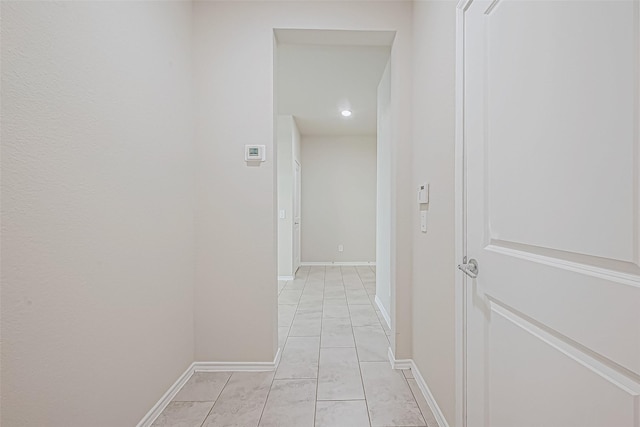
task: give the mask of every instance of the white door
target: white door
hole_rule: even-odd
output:
[[[294,276],[300,266],[301,259],[300,258],[300,234],[301,200],[301,167],[299,163],[294,160],[294,182],[293,205],[294,214],[293,245],[293,272]]]
[[[639,1],[562,1],[470,0],[463,7],[464,48],[464,121],[466,208],[466,254],[479,263],[477,279],[466,278],[466,420],[469,427],[640,427],[640,263],[639,30]]]

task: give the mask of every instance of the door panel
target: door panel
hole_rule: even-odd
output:
[[[490,418],[492,427],[515,427],[512,413],[517,413],[521,419],[527,419],[527,425],[538,426],[567,426],[578,425],[582,427],[619,426],[634,426],[635,400],[633,393],[626,387],[624,379],[596,361],[587,359],[560,340],[496,304],[492,304],[492,321],[489,333],[491,337],[489,349],[492,369],[490,392],[492,399]],[[597,366],[597,371],[590,366]]]
[[[467,426],[640,427],[640,216],[639,79],[639,0],[605,1],[494,1],[472,0],[464,5],[464,122],[467,256],[479,260],[478,279],[467,281]]]
[[[533,256],[529,253],[489,245],[483,249],[485,255],[481,267],[483,272],[480,280],[484,285],[483,293],[495,300],[503,302],[513,310],[520,312],[551,329],[557,334],[586,348],[629,370],[640,373],[640,290],[631,274],[625,281],[623,276],[615,276],[602,269],[587,270],[583,265],[562,263],[551,257]],[[625,332],[629,334],[623,337],[618,334]]]
[[[634,24],[634,3],[630,1],[524,1],[504,0],[484,16],[487,48],[486,57],[486,141],[487,147],[490,238],[630,262],[637,261],[634,198],[637,158],[634,152],[637,117],[634,113],[637,46]]]

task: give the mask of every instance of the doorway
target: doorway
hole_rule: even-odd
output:
[[[367,267],[365,275],[377,279],[371,281],[372,309],[381,313],[387,328],[391,328],[391,216],[390,53],[395,32],[319,30],[276,30],[275,83],[277,142],[278,212],[278,269],[279,291],[301,288],[299,273],[308,274],[308,266]],[[288,298],[296,298],[295,292],[285,292]]]

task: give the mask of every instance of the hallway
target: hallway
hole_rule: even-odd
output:
[[[375,273],[373,267],[301,267],[295,280],[279,283],[279,344],[284,350],[276,372],[236,372],[196,373],[153,425],[158,426],[184,427],[241,425],[246,426],[336,427],[385,426],[437,426],[435,421],[410,371],[392,371],[387,355],[390,331],[375,304]]]

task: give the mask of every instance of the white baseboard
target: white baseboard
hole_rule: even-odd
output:
[[[409,369],[412,367],[411,363],[412,363],[411,359],[395,359],[395,357],[391,348],[390,346],[388,350],[388,355],[389,359],[392,369],[403,369],[401,370]]]
[[[411,368],[413,375],[429,406],[438,423],[439,427],[449,427],[449,426],[443,413],[439,407],[436,401],[427,384],[421,374],[414,361],[411,359]]]
[[[413,359],[401,359],[399,360],[395,359],[392,349],[389,348],[388,354],[391,365],[393,369],[411,369],[413,376],[436,420],[438,424],[438,427],[449,427],[449,426],[443,413],[439,407],[433,395],[415,363]]]
[[[142,419],[137,425],[137,427],[150,427],[162,412],[173,399],[194,373],[194,362],[187,369],[169,389],[151,409]]]
[[[377,264],[374,262],[301,262],[300,266],[374,266]]]
[[[272,371],[276,369],[279,363],[281,355],[281,349],[279,348],[273,362],[194,362],[194,372],[224,372],[228,371],[247,372],[257,372]]]
[[[187,369],[151,409],[142,419],[137,425],[137,427],[150,427],[187,382],[195,372],[213,372],[230,371],[247,372],[274,371],[277,367],[280,361],[281,355],[281,350],[279,347],[273,362],[193,362]]]
[[[292,276],[278,276],[278,281],[289,281],[294,280],[294,277]]]
[[[375,302],[379,309],[389,328],[389,329],[393,329],[391,327],[391,322],[390,317],[388,313],[380,300],[376,294],[375,298]]]

